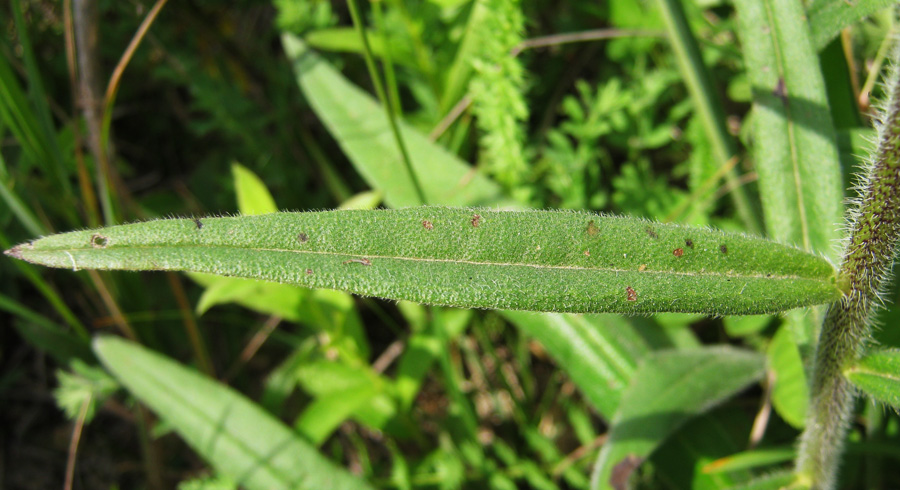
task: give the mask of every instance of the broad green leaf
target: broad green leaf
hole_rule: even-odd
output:
[[[275,315],[292,322],[298,322],[305,317],[304,305],[309,291],[291,285],[237,278],[216,276],[208,274],[193,273],[189,276],[196,282],[206,287],[195,308],[198,314],[202,315],[214,306],[220,304],[235,303],[251,310],[266,314]]]
[[[218,472],[235,480],[242,488],[264,490],[276,488],[307,489],[363,489],[371,487],[324,457],[289,428],[237,392],[165,357],[137,345],[115,337],[99,337],[94,342],[94,350],[105,366],[133,395],[152,409],[162,418],[196,451],[214,466]]]
[[[348,418],[359,408],[371,400],[379,391],[375,385],[369,384],[363,384],[338,391],[319,397],[307,406],[295,424],[295,428],[316,446],[320,445]]]
[[[670,434],[690,419],[709,410],[760,378],[764,371],[764,360],[758,353],[727,347],[717,347],[690,351],[663,351],[647,356],[633,376],[612,421],[608,440],[600,452],[592,477],[592,489],[623,488],[628,477]]]
[[[801,356],[788,325],[782,325],[771,341],[767,351],[768,367],[774,374],[774,386],[772,392],[772,402],[775,409],[782,418],[792,426],[799,429],[804,427],[809,398],[809,393],[806,376]]]
[[[271,213],[278,211],[277,207],[274,200],[265,185],[259,177],[247,168],[237,163],[232,163],[232,173],[235,185],[238,204],[238,208],[243,215],[255,215]]]
[[[651,458],[655,480],[667,483],[667,487],[674,489],[689,488],[693,490],[718,490],[729,487],[749,479],[751,475],[748,471],[712,474],[704,473],[703,468],[717,458],[737,452],[746,446],[747,435],[751,428],[752,421],[743,407],[723,407],[695,418],[674,432],[653,454]]]
[[[627,385],[637,367],[638,361],[651,350],[633,326],[622,317],[613,315],[585,315],[541,314],[507,311],[504,316],[526,334],[538,341],[581,391],[594,408],[608,420],[612,418]]]
[[[721,314],[756,314],[833,301],[839,297],[832,266],[824,259],[772,242],[735,233],[576,212],[544,211],[498,211],[483,209],[423,207],[397,210],[311,212],[221,218],[161,220],[53,235],[13,248],[5,253],[34,263],[71,269],[182,270],[261,279],[316,288],[340,289],[357,294],[449,306],[545,311],[645,313],[663,311]]]
[[[878,401],[889,405],[900,410],[900,350],[891,349],[878,351],[865,356],[853,365],[843,370],[844,374],[850,382],[863,392]]]
[[[802,5],[799,0],[739,0],[735,2],[746,64],[754,94],[753,134],[754,140],[753,150],[768,235],[777,241],[794,245],[811,252],[822,254],[838,263],[838,249],[834,245],[840,239],[839,224],[843,223],[842,210],[842,177],[835,136],[819,61],[810,39]]]
[[[807,10],[810,32],[812,43],[816,50],[821,50],[845,28],[880,10],[896,4],[896,0],[814,0]]]
[[[292,61],[297,80],[311,106],[359,172],[372,188],[383,192],[385,201],[390,207],[401,207],[421,204],[398,149],[385,114],[372,97],[348,81],[310,49],[299,38],[285,33],[281,39],[288,57]],[[494,205],[504,201],[499,187],[472,168],[418,132],[399,121],[400,129],[416,173],[429,203],[449,205]]]

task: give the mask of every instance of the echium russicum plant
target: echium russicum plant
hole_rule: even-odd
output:
[[[847,428],[853,411],[856,390],[847,376],[859,362],[870,339],[874,315],[882,301],[888,283],[900,233],[900,70],[896,61],[900,52],[894,49],[894,63],[886,82],[884,103],[879,107],[876,120],[877,138],[875,150],[867,159],[857,185],[858,197],[853,201],[848,214],[848,235],[837,282],[844,293],[841,300],[831,305],[826,315],[817,347],[810,405],[797,463],[797,473],[800,484],[818,490],[834,489]]]

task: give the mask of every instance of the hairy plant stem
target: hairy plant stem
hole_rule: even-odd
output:
[[[858,358],[869,337],[872,316],[887,278],[900,234],[900,70],[895,68],[889,77],[887,87],[888,102],[884,107],[878,134],[878,145],[860,187],[860,198],[850,217],[850,237],[841,266],[839,280],[846,296],[831,306],[826,316],[817,349],[812,388],[812,398],[797,462],[797,471],[801,483],[815,490],[829,490],[835,487],[839,459],[854,405],[854,390],[841,371]]]

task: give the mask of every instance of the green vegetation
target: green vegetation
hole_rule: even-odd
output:
[[[11,36],[0,41],[0,245],[6,250],[0,304],[8,323],[1,354],[5,420],[41,420],[11,435],[2,484],[35,488],[263,489],[284,488],[512,489],[776,489],[895,488],[900,482],[892,464],[900,449],[900,407],[900,335],[889,276],[900,231],[900,69],[879,81],[897,29],[897,6],[884,0],[751,1],[555,2],[464,0],[332,4],[316,0],[280,0],[222,5],[204,1],[141,4],[10,0],[1,19]],[[62,433],[72,437],[41,462],[28,455]],[[22,401],[52,397],[56,407]]]

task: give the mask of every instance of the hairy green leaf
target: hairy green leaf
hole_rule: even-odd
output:
[[[232,478],[244,488],[257,489],[289,488],[294,489],[366,489],[368,485],[327,460],[289,428],[235,391],[173,361],[140,346],[115,337],[99,337],[94,342],[94,350],[105,366],[133,395],[150,407],[169,423],[189,445],[212,464],[217,471]]]
[[[496,211],[484,209],[424,207],[393,210],[280,213],[258,216],[162,220],[67,233],[42,238],[7,251],[9,255],[43,265],[75,269],[182,270],[254,278],[318,288],[338,289],[364,295],[450,306],[547,311],[644,313],[666,311],[717,314],[756,314],[833,301],[839,297],[832,266],[824,259],[766,240],[708,229],[656,223],[638,219],[559,211]]]
[[[762,376],[764,364],[761,356],[754,352],[725,347],[688,351],[665,351],[648,356],[635,373],[612,420],[609,438],[599,454],[592,478],[592,489],[625,488],[629,475],[676,429],[692,418],[712,408]]]
[[[838,251],[834,245],[840,237],[838,224],[842,223],[842,178],[836,143],[835,131],[832,125],[824,82],[799,1],[739,0],[736,4],[740,21],[739,30],[745,49],[744,54],[754,93],[754,153],[768,235],[779,241],[796,245],[806,250],[825,254],[836,261]]]
[[[900,350],[892,349],[875,352],[864,357],[850,367],[844,370],[844,374],[856,387],[876,400],[890,405],[896,409],[900,409]]]

